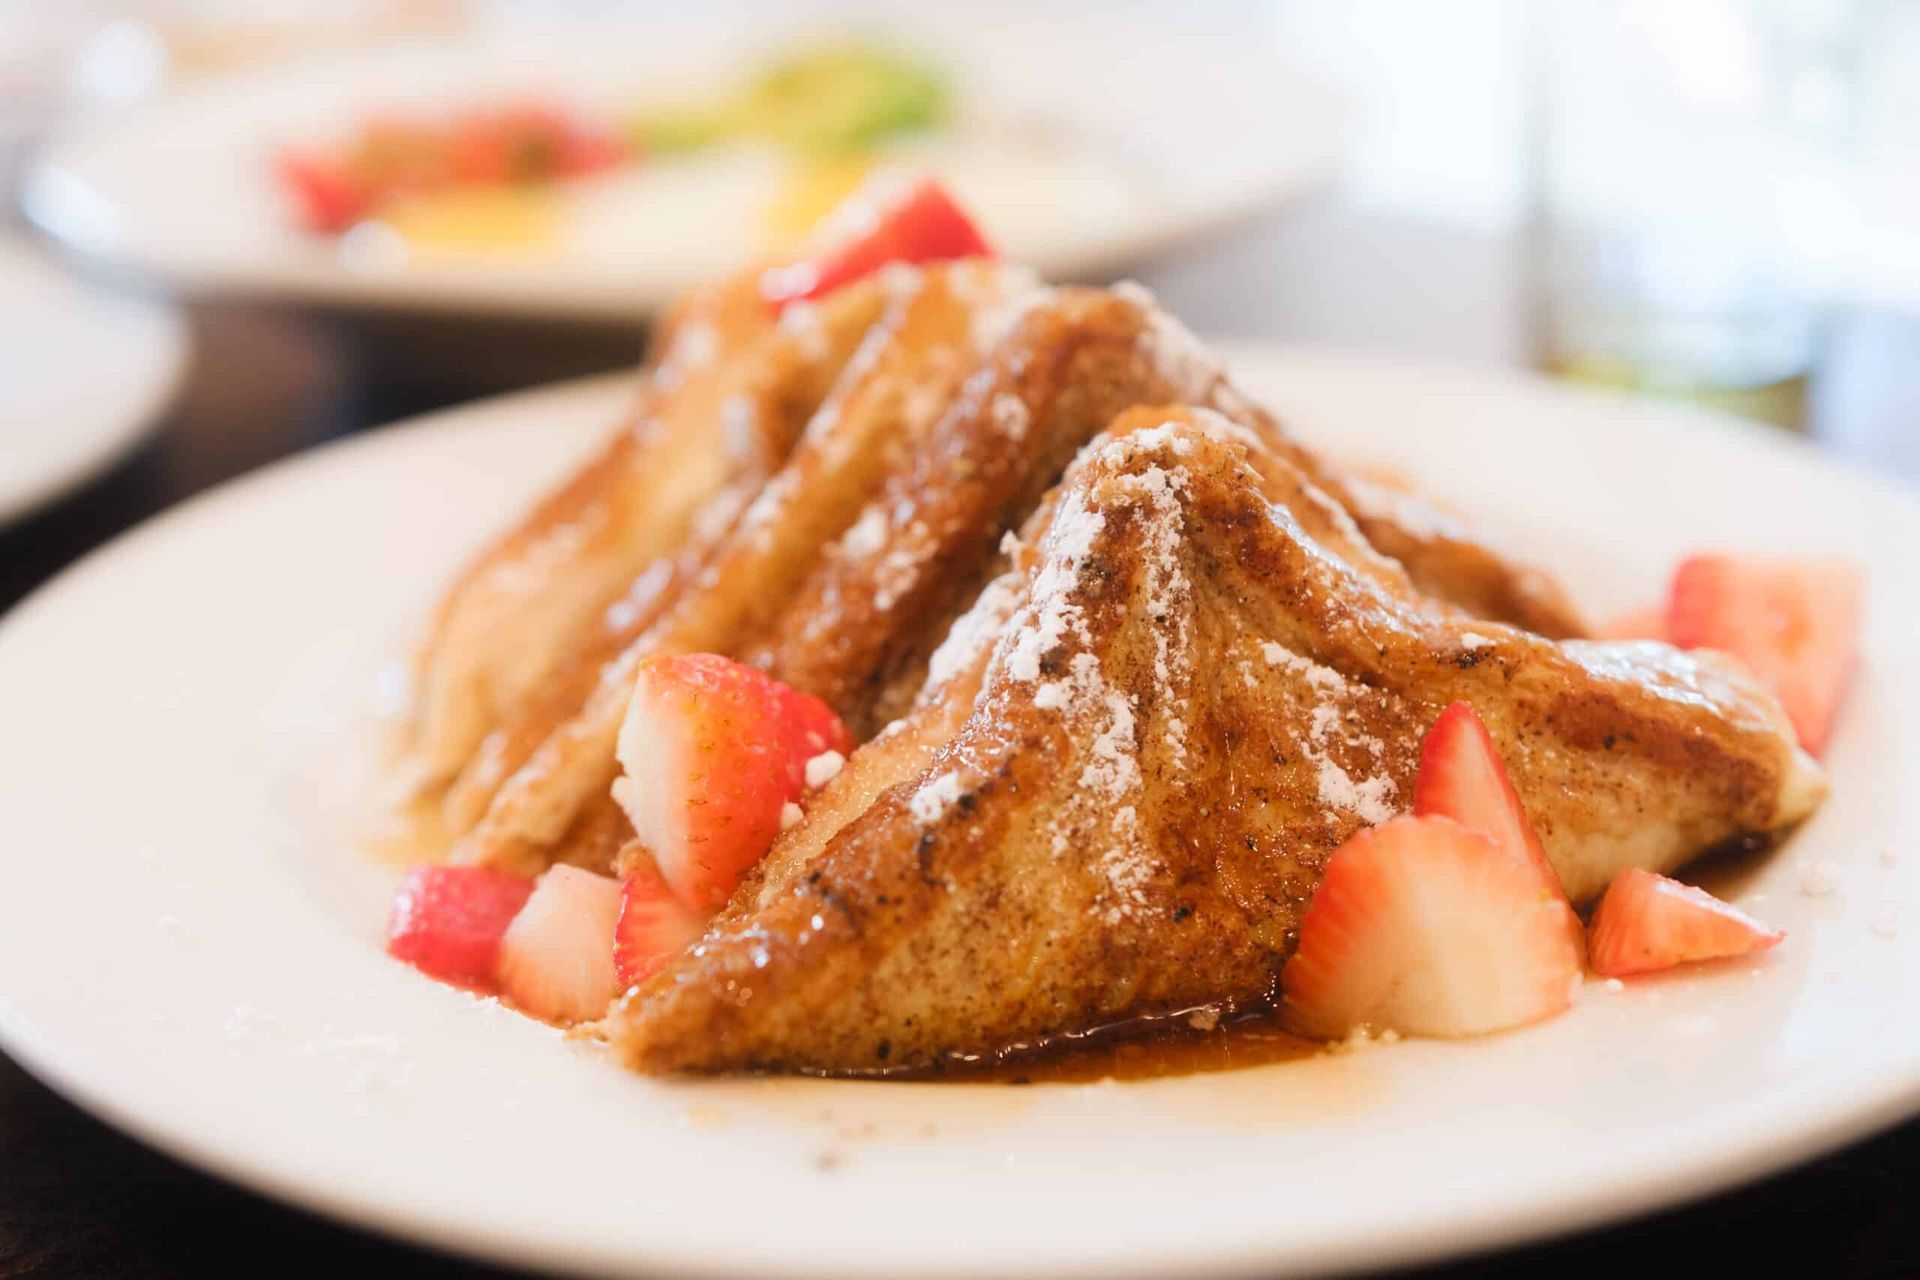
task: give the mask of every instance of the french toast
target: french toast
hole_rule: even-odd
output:
[[[779,677],[826,698],[864,736],[897,714],[921,683],[924,662],[945,625],[990,573],[993,548],[1023,518],[1081,445],[1123,409],[1139,403],[1182,402],[1213,407],[1258,436],[1347,508],[1373,543],[1396,547],[1414,584],[1470,613],[1561,636],[1581,634],[1582,622],[1548,574],[1503,558],[1454,520],[1404,494],[1391,504],[1369,496],[1363,484],[1293,441],[1275,420],[1235,389],[1197,341],[1139,290],[1046,289],[1000,274],[982,278],[978,264],[890,269],[886,277],[902,300],[880,314],[860,348],[872,356],[850,361],[786,460],[751,503],[733,506],[670,559],[643,570],[624,604],[627,626],[600,633],[566,672],[501,719],[451,785],[446,806],[458,860],[532,871],[569,855],[568,833],[603,797],[614,772],[612,745],[634,665],[648,653],[703,648],[757,661]],[[909,311],[940,306],[967,311],[969,329],[930,354],[896,331]],[[818,478],[822,457],[859,482]],[[931,432],[924,450],[905,446]],[[949,286],[964,271],[967,288]]]
[[[1733,664],[1659,644],[1597,643],[1552,575],[1500,553],[1458,516],[1322,458],[1236,387],[1196,340],[1139,288],[1055,288],[983,256],[892,265],[776,315],[748,274],[694,296],[668,327],[633,414],[596,458],[470,565],[442,602],[421,652],[407,770],[455,838],[447,858],[466,875],[535,878],[564,863],[569,892],[602,896],[644,881],[677,941],[630,977],[599,1028],[632,1066],[647,1072],[889,1073],[992,1058],[1102,1026],[1271,1003],[1329,859],[1351,838],[1411,807],[1424,730],[1457,703],[1476,712],[1532,830],[1559,910],[1591,901],[1624,868],[1670,871],[1715,845],[1774,837],[1817,807],[1826,784],[1768,692]],[[805,762],[805,802],[766,810],[765,836],[712,897],[664,882],[661,846],[640,841],[624,747],[651,664],[692,653],[812,701],[844,737]]]

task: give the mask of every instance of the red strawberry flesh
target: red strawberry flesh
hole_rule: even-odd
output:
[[[817,699],[781,684],[754,668],[714,654],[656,655],[642,664],[617,749],[624,772],[614,792],[663,878],[686,907],[705,912],[726,902],[745,873],[763,857],[782,828],[782,809],[803,794],[806,761],[826,751],[851,749],[851,738],[831,709]]]
[[[654,866],[642,859],[623,877],[621,909],[615,932],[614,957],[619,989],[625,990],[645,980],[702,934],[708,917],[683,905]]]
[[[1828,744],[1838,708],[1855,666],[1865,584],[1858,566],[1843,560],[1823,558],[1771,558],[1697,554],[1682,563],[1673,576],[1666,628],[1673,643],[1686,648],[1709,648],[1733,655],[1776,694],[1805,750],[1818,756]]]
[[[420,866],[408,874],[397,890],[389,920],[387,950],[391,955],[444,982],[490,991],[502,936],[534,890],[534,882],[525,877],[483,867]]]
[[[1589,959],[1593,971],[1604,977],[1621,977],[1654,972],[1685,963],[1751,954],[1775,946],[1786,936],[1705,891],[1637,867],[1619,873],[1596,909],[1589,930]]]
[[[796,301],[817,298],[873,273],[892,262],[914,263],[993,255],[993,248],[974,222],[937,180],[923,177],[875,208],[872,192],[855,196],[848,206],[830,216],[830,225],[852,225],[835,244],[810,259],[768,271],[762,282],[762,295],[778,308]]]
[[[1424,739],[1413,795],[1413,811],[1416,816],[1445,816],[1491,838],[1499,848],[1534,865],[1557,887],[1559,880],[1512,784],[1500,754],[1484,724],[1467,702],[1454,702],[1444,710]]]

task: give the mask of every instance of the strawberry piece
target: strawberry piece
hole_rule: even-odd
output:
[[[374,203],[374,193],[348,163],[323,156],[287,151],[278,157],[277,168],[281,180],[298,205],[300,221],[308,230],[323,234],[335,234],[344,231],[367,216]]]
[[[768,678],[769,690],[775,704],[775,713],[788,744],[787,762],[790,780],[790,798],[797,798],[805,789],[806,763],[815,757],[831,751],[845,756],[851,753],[855,744],[850,731],[829,705],[815,696]]]
[[[1444,816],[1490,838],[1500,849],[1537,867],[1552,885],[1559,886],[1559,879],[1523,807],[1490,734],[1471,705],[1457,701],[1446,708],[1424,738],[1411,807],[1416,816]]]
[[[641,858],[622,880],[620,912],[615,932],[614,959],[619,989],[627,990],[648,978],[674,956],[680,953],[704,932],[708,917],[681,904],[655,866]]]
[[[1666,642],[1668,638],[1666,605],[1662,604],[1641,607],[1619,615],[1602,625],[1598,633],[1598,639],[1620,641],[1649,640]]]
[[[1577,938],[1568,935],[1565,900],[1537,866],[1498,848],[1493,840],[1443,816],[1401,817],[1355,835],[1334,852],[1301,924],[1298,947],[1281,974],[1284,1009],[1301,1031],[1336,1038],[1359,1028],[1438,1036],[1471,1036],[1532,1022],[1566,1009],[1582,965]]]
[[[1758,558],[1700,554],[1684,561],[1673,576],[1666,627],[1673,643],[1685,648],[1712,648],[1741,660],[1778,697],[1804,749],[1818,756],[1829,742],[1837,710],[1855,665],[1864,594],[1864,578],[1856,564],[1838,559]]]
[[[544,873],[501,940],[495,975],[501,994],[525,1013],[552,1022],[573,1022],[601,1017],[617,991],[613,954],[614,935],[621,904],[619,885],[611,879],[563,863]]]
[[[713,654],[656,655],[642,664],[617,747],[624,774],[613,791],[662,875],[684,906],[705,911],[726,902],[746,871],[763,857],[781,828],[781,809],[803,793],[806,761],[824,749],[851,747],[851,738],[825,703],[778,683],[759,670]]]
[[[1764,952],[1786,936],[1699,888],[1636,867],[1618,873],[1593,916],[1589,933],[1589,959],[1595,973],[1610,977],[1643,974],[1690,962]]]
[[[876,208],[872,193],[857,196],[830,217],[829,227],[848,228],[831,247],[809,259],[767,271],[761,282],[762,295],[776,307],[819,297],[873,273],[892,262],[912,263],[994,255],[993,247],[974,222],[937,180],[922,177]]]
[[[413,869],[399,885],[389,916],[387,952],[440,981],[490,991],[502,937],[534,889],[532,879],[482,867],[425,865]]]

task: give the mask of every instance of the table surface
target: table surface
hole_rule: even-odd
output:
[[[192,307],[195,359],[184,389],[149,446],[82,493],[0,534],[0,610],[93,546],[192,493],[315,443],[494,390],[629,364],[640,350],[640,332],[346,319],[223,302]],[[341,1229],[268,1203],[175,1163],[89,1118],[0,1056],[0,1277],[187,1277],[294,1256],[317,1272],[466,1276],[501,1275]],[[1367,217],[1325,200],[1141,271],[1141,278],[1200,332],[1363,347],[1490,366],[1520,364],[1528,349],[1520,252],[1514,240]],[[1428,1277],[1595,1274],[1684,1252],[1728,1272],[1750,1267],[1770,1275],[1796,1264],[1821,1277],[1920,1276],[1920,1122],[1753,1187],[1613,1230],[1420,1273]],[[1920,477],[1920,317],[1838,311],[1831,319],[1814,400],[1816,433],[1840,452],[1911,479]]]

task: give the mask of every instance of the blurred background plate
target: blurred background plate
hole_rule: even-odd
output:
[[[536,233],[507,232],[521,243],[479,247],[466,232],[321,236],[303,231],[273,172],[283,148],[336,141],[381,113],[427,118],[537,97],[603,120],[695,102],[783,54],[846,38],[877,41],[942,71],[956,103],[950,125],[885,150],[882,163],[941,171],[1012,256],[1057,279],[1107,275],[1152,253],[1270,208],[1324,176],[1336,160],[1342,133],[1340,99],[1314,79],[1276,64],[1270,46],[1235,38],[1230,26],[1136,5],[1101,23],[1009,8],[914,11],[908,25],[879,12],[830,20],[762,7],[720,6],[685,15],[660,8],[624,23],[490,23],[452,36],[412,39],[184,85],[143,110],[96,117],[47,148],[25,180],[24,206],[37,225],[84,255],[150,273],[191,292],[221,291],[361,307],[630,322],[684,287],[775,243],[769,206],[794,202],[792,176],[765,156],[724,148],[691,156],[650,154],[638,164],[569,185]]]
[[[152,426],[180,379],[187,353],[185,326],[175,310],[160,302],[102,291],[66,274],[24,246],[0,236],[0,366],[0,524],[67,492],[126,452]]]

